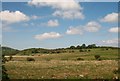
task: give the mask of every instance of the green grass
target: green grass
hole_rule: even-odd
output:
[[[32,57],[37,61],[41,61],[45,60],[49,61],[50,60],[75,60],[80,57],[81,58],[85,59],[86,60],[95,60],[94,56],[96,55],[100,55],[102,60],[118,60],[118,50],[116,49],[104,50],[104,51],[100,49],[96,48],[98,49],[91,49],[91,51],[89,52],[79,52],[79,50],[74,50],[74,53],[62,53],[56,54],[58,53],[54,54],[35,54],[34,56],[30,56]],[[20,60],[23,61],[21,60],[25,61],[27,57],[15,57],[11,60],[18,61],[16,60]]]
[[[50,54],[37,54],[34,56],[27,56],[17,57],[19,56],[13,57],[12,61],[7,62],[5,65],[8,74],[11,79],[51,79],[55,78],[60,79],[112,79],[118,77],[118,74],[115,74],[114,71],[118,69],[118,50],[116,49],[103,50],[101,49],[95,48],[97,49],[91,49],[91,51],[89,52],[79,52],[79,50],[74,50],[74,53],[68,53]],[[94,55],[100,55],[102,60],[102,61],[96,61]],[[35,59],[35,61],[34,62],[26,61],[27,57],[30,57]],[[83,61],[78,61],[77,58],[81,58],[85,60]]]

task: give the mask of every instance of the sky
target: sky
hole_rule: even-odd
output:
[[[118,44],[119,39],[118,38],[118,34],[120,29],[118,27],[118,3],[116,2],[77,2],[73,0],[70,0],[70,2],[59,2],[55,0],[55,2],[47,2],[49,1],[41,2],[35,2],[38,0],[33,0],[29,2],[3,2],[2,5],[2,9],[0,13],[0,16],[2,16],[1,21],[2,19],[2,45],[12,47],[17,49],[34,48],[57,48],[68,47],[72,45],[76,45],[74,46],[80,45],[85,43],[86,45],[90,44],[94,44],[102,46],[117,46]]]

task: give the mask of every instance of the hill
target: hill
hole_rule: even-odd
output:
[[[19,51],[19,50],[8,47],[2,47],[2,55],[14,55],[18,53]]]

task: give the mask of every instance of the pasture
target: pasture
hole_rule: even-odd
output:
[[[96,49],[89,49],[92,51],[83,52],[79,52],[79,50],[73,50],[74,52],[61,53],[57,54],[36,54],[27,56],[25,55],[14,55],[11,60],[5,63],[5,66],[7,70],[8,77],[11,79],[113,79],[118,78],[118,73],[116,72],[114,72],[118,70],[118,49],[113,49],[105,50],[98,48],[94,48]],[[95,55],[100,55],[101,60],[97,60],[95,59]],[[27,59],[28,57],[33,59],[36,61],[28,61]],[[5,57],[8,59],[9,59],[9,57]],[[68,49],[67,51],[69,51]],[[78,59],[79,58],[81,59]]]

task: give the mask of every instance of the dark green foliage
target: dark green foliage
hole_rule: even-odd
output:
[[[96,48],[97,47],[96,44],[90,44],[92,45],[88,45],[87,48]]]
[[[109,50],[107,47],[106,50]]]
[[[33,48],[32,50],[31,48],[31,53],[39,53],[37,49]]]
[[[30,57],[27,57],[27,61],[35,61],[35,59]]]
[[[6,68],[5,68],[4,64],[6,61],[5,57],[4,56],[3,54],[2,56],[2,79],[4,80],[8,80],[9,79]]]
[[[77,49],[81,49],[81,46],[78,45],[76,48]]]
[[[100,55],[96,55],[94,56],[96,60],[101,60]]]
[[[31,49],[26,49],[19,52],[18,54],[21,55],[28,55],[40,53],[47,54],[52,52],[52,50],[45,49],[39,48],[29,48]]]
[[[3,54],[2,57],[2,63],[6,63],[4,62],[8,61],[4,56]]]
[[[85,60],[82,58],[77,58],[77,60]]]
[[[75,46],[70,46],[70,49],[75,49]]]
[[[89,53],[91,50],[88,50]]]
[[[5,67],[4,66],[3,64],[2,66],[2,79],[9,79],[8,76],[7,72],[6,74],[7,71]]]
[[[84,50],[82,49],[80,49],[80,52],[84,52]]]
[[[86,45],[85,44],[82,44],[81,48],[84,48],[82,49],[86,48]]]
[[[20,51],[12,48],[6,47],[2,47],[2,54],[5,55],[14,55],[18,53]]]

